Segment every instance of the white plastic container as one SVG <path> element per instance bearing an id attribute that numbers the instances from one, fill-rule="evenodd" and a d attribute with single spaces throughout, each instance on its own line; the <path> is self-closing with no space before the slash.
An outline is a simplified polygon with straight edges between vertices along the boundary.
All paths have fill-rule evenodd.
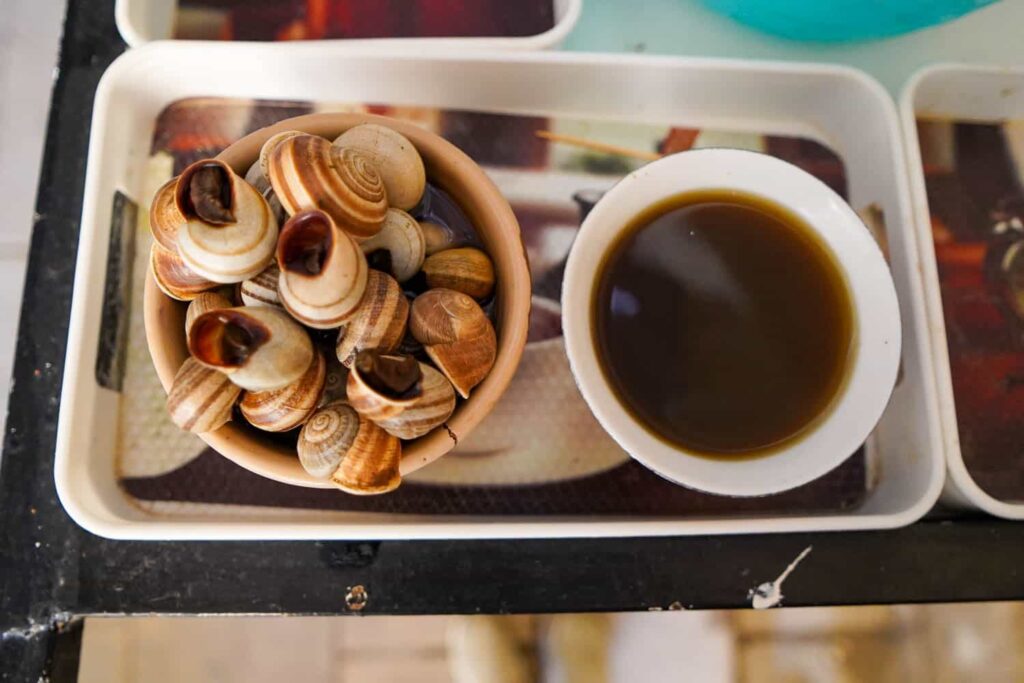
<path id="1" fill-rule="evenodd" d="M 886 528 L 910 524 L 929 511 L 940 493 L 944 471 L 918 257 L 898 119 L 891 99 L 877 83 L 856 70 L 831 66 L 561 53 L 493 53 L 386 56 L 333 44 L 266 45 L 166 42 L 131 49 L 111 66 L 97 88 L 57 444 L 55 474 L 58 492 L 66 509 L 80 525 L 102 536 L 138 539 L 328 539 L 619 536 L 773 532 Z M 903 376 L 870 442 L 873 483 L 864 503 L 851 512 L 815 515 L 691 517 L 466 517 L 262 509 L 209 506 L 200 514 L 179 507 L 174 515 L 153 515 L 140 509 L 120 490 L 114 471 L 113 423 L 120 408 L 118 393 L 99 386 L 94 377 L 114 191 L 139 199 L 155 117 L 172 101 L 200 95 L 337 102 L 381 102 L 472 110 L 680 125 L 808 137 L 825 143 L 844 158 L 852 206 L 878 205 L 886 215 L 888 248 L 903 321 Z"/>
<path id="2" fill-rule="evenodd" d="M 933 368 L 936 379 L 945 458 L 949 473 L 942 495 L 943 502 L 958 507 L 976 508 L 1006 519 L 1024 519 L 1024 504 L 999 500 L 982 489 L 971 476 L 962 458 L 943 310 L 921 152 L 916 121 L 919 116 L 961 122 L 992 123 L 1024 118 L 1024 68 L 987 67 L 946 64 L 930 66 L 916 73 L 904 88 L 900 105 L 905 135 L 915 222 L 919 246 L 931 343 Z"/>
<path id="3" fill-rule="evenodd" d="M 554 0 L 554 26 L 539 34 L 523 37 L 433 38 L 394 38 L 315 41 L 322 45 L 337 42 L 360 45 L 365 48 L 377 48 L 391 51 L 404 49 L 445 48 L 505 49 L 516 50 L 538 50 L 558 47 L 575 25 L 581 13 L 583 0 Z M 150 41 L 173 39 L 175 14 L 179 0 L 115 0 L 115 19 L 119 32 L 130 47 L 137 47 Z"/>

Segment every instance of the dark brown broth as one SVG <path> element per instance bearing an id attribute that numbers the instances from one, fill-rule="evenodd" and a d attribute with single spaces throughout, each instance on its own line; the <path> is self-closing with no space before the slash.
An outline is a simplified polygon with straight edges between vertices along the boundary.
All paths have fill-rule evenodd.
<path id="1" fill-rule="evenodd" d="M 657 437 L 694 453 L 722 459 L 765 455 L 800 435 L 827 413 L 846 376 L 856 327 L 846 280 L 830 250 L 798 216 L 764 198 L 725 190 L 708 190 L 677 195 L 648 208 L 626 226 L 598 269 L 593 308 L 593 335 L 602 368 L 619 401 Z"/>

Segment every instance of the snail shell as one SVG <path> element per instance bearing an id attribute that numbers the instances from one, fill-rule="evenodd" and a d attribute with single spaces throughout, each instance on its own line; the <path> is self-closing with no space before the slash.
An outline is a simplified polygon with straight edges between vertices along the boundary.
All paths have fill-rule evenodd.
<path id="1" fill-rule="evenodd" d="M 276 262 L 272 262 L 265 269 L 255 276 L 242 282 L 239 291 L 243 304 L 249 306 L 281 306 L 278 290 L 278 286 L 280 275 L 280 270 Z"/>
<path id="2" fill-rule="evenodd" d="M 156 243 L 166 250 L 173 252 L 177 252 L 177 234 L 181 225 L 185 223 L 185 219 L 177 207 L 175 199 L 175 190 L 178 178 L 174 177 L 162 185 L 155 194 L 151 205 L 149 218 L 151 232 Z"/>
<path id="3" fill-rule="evenodd" d="M 269 186 L 269 158 L 271 153 L 279 143 L 287 139 L 306 134 L 300 131 L 291 130 L 278 133 L 268 138 L 261 148 L 258 159 L 255 165 L 259 168 L 261 175 L 266 178 Z"/>
<path id="4" fill-rule="evenodd" d="M 208 291 L 198 294 L 189 304 L 187 308 L 185 320 L 185 325 L 186 339 L 190 334 L 192 325 L 197 317 L 205 313 L 213 310 L 229 308 L 233 306 L 232 302 L 226 297 L 220 293 L 215 291 Z"/>
<path id="5" fill-rule="evenodd" d="M 433 222 L 429 221 L 422 221 L 420 224 L 421 231 L 424 237 L 425 245 L 425 255 L 429 256 L 440 251 L 465 245 L 465 239 L 459 236 L 451 227 Z"/>
<path id="6" fill-rule="evenodd" d="M 325 384 L 326 366 L 324 355 L 315 349 L 313 360 L 306 372 L 297 380 L 278 390 L 255 392 L 245 392 L 240 403 L 240 410 L 249 423 L 261 430 L 272 432 L 287 431 L 303 423 L 316 408 Z"/>
<path id="7" fill-rule="evenodd" d="M 408 211 L 418 204 L 425 190 L 426 174 L 422 159 L 415 147 L 406 137 L 388 127 L 375 124 L 362 124 L 348 130 L 335 139 L 333 146 L 344 149 L 354 149 L 365 155 L 376 168 L 382 178 L 390 206 Z"/>
<path id="8" fill-rule="evenodd" d="M 342 402 L 336 402 L 318 409 L 310 417 L 301 430 L 298 438 L 297 451 L 300 463 L 309 474 L 317 478 L 326 479 L 336 470 L 351 447 L 359 430 L 360 418 L 353 408 Z"/>
<path id="9" fill-rule="evenodd" d="M 358 362 L 353 365 L 348 378 L 347 394 L 349 402 L 358 413 L 375 422 L 390 434 L 402 439 L 414 439 L 424 435 L 445 422 L 455 410 L 456 396 L 452 384 L 436 369 L 423 363 L 418 363 L 420 378 L 411 396 L 397 398 L 379 390 L 370 384 L 365 376 L 367 364 Z"/>
<path id="10" fill-rule="evenodd" d="M 187 358 L 175 375 L 166 403 L 167 410 L 173 422 L 180 428 L 191 432 L 198 433 L 216 430 L 230 420 L 233 406 L 241 390 L 235 385 L 221 372 L 204 366 L 192 358 Z"/>
<path id="11" fill-rule="evenodd" d="M 181 301 L 190 301 L 203 292 L 217 286 L 217 284 L 194 272 L 181 260 L 177 252 L 164 249 L 155 241 L 151 248 L 150 264 L 155 282 L 163 293 L 172 298 Z"/>
<path id="12" fill-rule="evenodd" d="M 493 263 L 486 253 L 473 247 L 462 247 L 438 252 L 425 259 L 422 268 L 429 288 L 446 288 L 461 292 L 479 300 L 485 299 L 494 291 L 495 275 Z"/>
<path id="13" fill-rule="evenodd" d="M 277 261 L 280 271 L 278 282 L 278 297 L 291 316 L 308 326 L 319 329 L 336 328 L 356 311 L 365 292 L 368 278 L 368 267 L 365 257 L 357 244 L 345 233 L 338 229 L 328 214 L 322 211 L 303 211 L 293 216 L 284 226 L 277 246 Z"/>
<path id="14" fill-rule="evenodd" d="M 277 220 L 264 197 L 236 174 L 223 162 L 211 159 L 195 162 L 182 173 L 176 185 L 176 204 L 185 219 L 177 234 L 178 251 L 184 263 L 201 276 L 218 283 L 236 283 L 255 276 L 271 261 L 278 234 Z"/>
<path id="15" fill-rule="evenodd" d="M 378 252 L 386 252 L 387 268 L 380 268 L 387 271 L 400 283 L 407 281 L 417 274 L 423 265 L 425 256 L 425 242 L 419 223 L 404 211 L 397 209 L 389 209 L 381 231 L 376 235 L 364 241 L 359 245 L 372 263 L 373 255 Z"/>
<path id="16" fill-rule="evenodd" d="M 377 171 L 364 156 L 352 149 L 339 149 L 331 146 L 330 142 L 317 136 L 302 134 L 284 138 L 270 150 L 267 161 L 268 176 L 275 193 L 288 213 L 294 215 L 302 211 L 320 209 L 330 216 L 340 228 L 357 240 L 369 238 L 381 230 L 387 210 L 387 200 L 384 185 Z"/>
<path id="17" fill-rule="evenodd" d="M 346 390 L 348 401 L 357 412 L 375 422 L 397 416 L 420 396 L 422 391 L 421 381 L 423 376 L 420 364 L 414 357 L 383 353 L 371 348 L 359 353 L 350 370 Z"/>
<path id="18" fill-rule="evenodd" d="M 237 307 L 210 311 L 195 318 L 188 341 L 189 350 L 193 357 L 205 366 L 220 370 L 239 386 L 249 391 L 258 392 L 280 389 L 298 380 L 307 370 L 313 360 L 314 350 L 308 333 L 282 310 L 272 307 Z"/>
<path id="19" fill-rule="evenodd" d="M 497 343 L 495 331 L 490 321 L 477 303 L 468 295 L 449 289 L 431 289 L 414 300 L 411 307 L 409 327 L 414 337 L 423 345 L 428 356 L 454 386 L 457 392 L 464 398 L 468 398 L 470 390 L 486 377 L 496 359 Z"/>
<path id="20" fill-rule="evenodd" d="M 336 347 L 337 358 L 345 367 L 350 367 L 356 353 L 364 349 L 376 349 L 385 353 L 392 351 L 401 343 L 406 331 L 409 309 L 408 301 L 395 280 L 388 275 L 375 270 L 370 270 L 364 295 L 355 313 L 341 328 Z"/>
<path id="21" fill-rule="evenodd" d="M 360 416 L 358 429 L 352 443 L 338 467 L 331 476 L 332 483 L 342 490 L 352 494 L 363 495 L 382 494 L 396 489 L 401 483 L 400 467 L 401 453 L 401 445 L 399 439 L 364 417 Z"/>

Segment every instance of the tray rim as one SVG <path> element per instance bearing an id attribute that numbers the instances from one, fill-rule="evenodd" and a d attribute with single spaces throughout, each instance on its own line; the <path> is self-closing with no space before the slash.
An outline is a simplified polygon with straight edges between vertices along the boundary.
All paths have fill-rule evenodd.
<path id="1" fill-rule="evenodd" d="M 939 497 L 945 473 L 940 452 L 929 452 L 924 458 L 933 461 L 923 495 L 899 512 L 856 514 L 842 512 L 819 515 L 718 518 L 606 517 L 585 520 L 553 516 L 528 521 L 514 517 L 465 517 L 425 522 L 413 516 L 346 525 L 344 521 L 328 523 L 272 520 L 259 522 L 224 520 L 212 516 L 199 521 L 183 518 L 116 519 L 88 508 L 67 478 L 72 438 L 63 419 L 58 422 L 57 451 L 54 474 L 58 496 L 70 516 L 82 527 L 103 537 L 138 540 L 217 540 L 350 539 L 557 538 L 769 533 L 897 528 L 913 523 L 929 511 Z M 745 73 L 814 74 L 844 79 L 864 90 L 882 111 L 892 144 L 888 151 L 903 201 L 908 203 L 904 140 L 894 101 L 876 79 L 855 67 L 824 63 L 576 52 L 515 52 L 438 50 L 429 52 L 429 57 L 451 61 L 549 63 L 595 66 L 618 64 L 698 70 L 705 67 Z M 184 50 L 197 47 L 238 57 L 273 50 L 320 51 L 324 46 L 294 44 L 224 43 L 201 41 L 158 41 L 124 53 L 111 64 L 97 86 L 91 127 L 93 134 L 102 129 L 119 76 L 155 51 Z M 74 344 L 82 337 L 84 310 L 73 299 L 65 369 L 78 367 Z M 372 59 L 410 59 L 411 52 L 370 50 L 352 44 L 332 46 L 334 54 Z M 98 183 L 98 167 L 87 164 L 85 196 L 82 209 L 83 225 L 91 224 Z M 90 259 L 92 246 L 79 247 L 75 285 L 85 287 L 84 265 Z M 88 161 L 97 156 L 102 135 L 90 136 Z M 925 374 L 925 404 L 935 404 L 929 376 Z M 70 388 L 72 373 L 65 372 L 62 393 Z M 902 205 L 900 223 L 911 209 Z M 61 401 L 62 419 L 68 403 Z M 921 343 L 926 346 L 929 337 L 923 335 Z M 935 442 L 935 433 L 929 433 L 929 441 Z"/>
<path id="2" fill-rule="evenodd" d="M 1024 502 L 1014 503 L 998 499 L 981 488 L 970 474 L 962 457 L 945 323 L 935 251 L 931 230 L 930 215 L 917 126 L 917 112 L 914 102 L 919 88 L 928 78 L 956 73 L 1011 76 L 1024 81 L 1024 67 L 942 62 L 924 66 L 912 75 L 901 91 L 899 105 L 905 136 L 905 155 L 907 159 L 914 227 L 918 243 L 925 308 L 931 340 L 931 355 L 943 442 L 943 451 L 948 477 L 942 496 L 942 501 L 958 507 L 973 507 L 997 517 L 1013 520 L 1024 520 Z"/>

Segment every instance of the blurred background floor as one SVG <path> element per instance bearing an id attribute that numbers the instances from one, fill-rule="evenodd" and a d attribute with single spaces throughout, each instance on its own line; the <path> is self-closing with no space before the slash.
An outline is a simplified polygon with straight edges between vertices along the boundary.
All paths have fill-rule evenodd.
<path id="1" fill-rule="evenodd" d="M 79 683 L 263 682 L 346 683 L 374 681 L 429 683 L 507 683 L 526 681 L 549 683 L 613 683 L 697 681 L 704 683 L 960 683 L 1024 681 L 1024 605 L 1016 603 L 792 609 L 734 612 L 670 612 L 633 614 L 488 617 L 200 618 L 147 617 L 86 619 Z"/>

